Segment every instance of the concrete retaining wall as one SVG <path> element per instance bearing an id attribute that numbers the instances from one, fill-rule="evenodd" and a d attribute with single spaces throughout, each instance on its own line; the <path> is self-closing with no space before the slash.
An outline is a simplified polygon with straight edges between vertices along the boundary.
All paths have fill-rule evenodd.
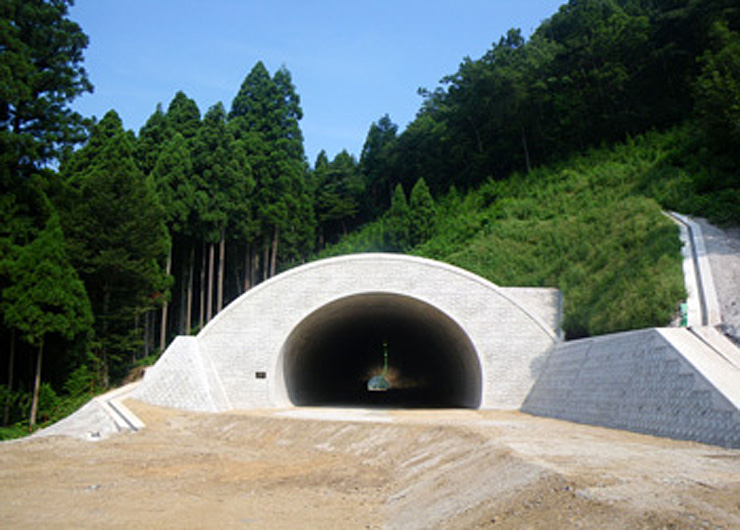
<path id="1" fill-rule="evenodd" d="M 143 380 L 131 397 L 156 405 L 195 411 L 212 412 L 229 409 L 225 399 L 218 374 L 214 373 L 212 363 L 201 351 L 196 337 L 180 336 L 173 341 L 164 354 L 154 366 L 148 369 Z"/>
<path id="2" fill-rule="evenodd" d="M 740 449 L 740 370 L 735 362 L 700 336 L 685 328 L 642 330 L 558 344 L 549 357 L 542 374 L 524 403 L 522 410 L 531 414 L 679 439 L 690 440 Z"/>

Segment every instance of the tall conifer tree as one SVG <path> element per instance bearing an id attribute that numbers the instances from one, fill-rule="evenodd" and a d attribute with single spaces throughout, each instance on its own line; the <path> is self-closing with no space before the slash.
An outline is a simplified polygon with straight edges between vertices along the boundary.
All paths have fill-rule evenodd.
<path id="1" fill-rule="evenodd" d="M 93 130 L 89 143 L 74 155 L 62 169 L 71 187 L 70 201 L 66 205 L 64 220 L 65 230 L 69 238 L 70 255 L 85 284 L 96 316 L 95 327 L 97 343 L 96 353 L 100 362 L 103 376 L 122 377 L 128 363 L 139 349 L 141 340 L 140 331 L 136 329 L 137 316 L 153 308 L 166 288 L 166 278 L 163 270 L 169 245 L 163 210 L 149 181 L 141 174 L 134 160 L 133 135 L 125 131 L 117 114 L 111 110 Z"/>
<path id="2" fill-rule="evenodd" d="M 245 79 L 232 105 L 229 115 L 230 125 L 236 137 L 244 145 L 255 180 L 255 212 L 259 225 L 262 277 L 266 278 L 276 273 L 280 255 L 292 260 L 309 251 L 313 233 L 313 211 L 311 197 L 306 180 L 307 169 L 304 158 L 302 134 L 298 123 L 302 116 L 299 100 L 288 71 L 283 68 L 272 79 L 263 63 L 258 62 Z M 253 262 L 260 258 L 255 251 Z"/>
<path id="3" fill-rule="evenodd" d="M 391 173 L 392 163 L 392 151 L 396 141 L 398 126 L 391 121 L 390 117 L 386 114 L 377 122 L 372 124 L 368 132 L 362 151 L 360 159 L 360 168 L 365 178 L 367 191 L 365 213 L 369 217 L 375 217 L 388 208 L 396 184 Z"/>
<path id="4" fill-rule="evenodd" d="M 67 107 L 76 96 L 93 89 L 82 66 L 82 54 L 89 41 L 77 24 L 67 18 L 71 0 L 3 0 L 0 4 L 0 98 L 0 181 L 3 194 L 7 191 L 11 179 L 34 172 L 41 164 L 58 156 L 62 147 L 81 140 L 83 133 L 81 117 Z"/>
<path id="5" fill-rule="evenodd" d="M 211 290 L 215 290 L 215 310 L 220 310 L 224 303 L 224 290 L 227 241 L 249 237 L 251 231 L 253 179 L 251 168 L 241 142 L 236 140 L 227 124 L 225 108 L 219 103 L 210 108 L 204 117 L 203 124 L 195 141 L 195 162 L 196 170 L 208 201 L 202 219 L 203 238 L 211 246 L 218 244 L 218 267 L 216 267 L 216 277 L 209 277 L 208 285 Z"/>
<path id="6" fill-rule="evenodd" d="M 423 178 L 418 180 L 412 189 L 409 201 L 409 233 L 411 245 L 414 246 L 419 244 L 431 237 L 434 227 L 434 222 L 436 218 L 436 208 L 434 200 L 424 179 Z"/>
<path id="7" fill-rule="evenodd" d="M 50 231 L 54 232 L 54 209 L 47 196 L 54 173 L 44 167 L 56 160 L 75 143 L 85 138 L 81 115 L 70 110 L 69 105 L 76 96 L 93 89 L 81 64 L 88 39 L 79 26 L 67 17 L 72 0 L 3 0 L 0 4 L 0 261 L 6 264 L 0 268 L 0 289 L 14 288 L 16 282 L 23 281 L 26 289 L 42 295 L 47 284 L 38 269 L 16 270 L 7 267 L 20 255 L 29 260 L 41 252 L 39 240 L 46 240 Z M 15 351 L 22 355 L 24 348 L 16 346 L 16 338 L 21 336 L 17 324 L 10 327 L 8 311 L 16 311 L 16 317 L 21 316 L 4 295 L 0 305 L 0 352 L 4 365 L 8 354 L 7 365 L 9 390 L 18 379 L 13 357 Z M 60 333 L 52 332 L 44 335 L 44 342 L 53 347 L 57 343 L 62 351 L 67 347 L 58 338 Z M 26 309 L 30 311 L 33 307 L 28 298 Z M 10 411 L 6 408 L 4 418 L 10 417 Z M 21 320 L 31 322 L 24 315 Z"/>
<path id="8" fill-rule="evenodd" d="M 204 206 L 203 194 L 198 189 L 197 180 L 194 175 L 191 152 L 184 137 L 178 132 L 166 143 L 159 156 L 150 177 L 164 211 L 167 225 L 172 243 L 167 260 L 166 271 L 167 275 L 171 273 L 175 250 L 179 251 L 181 264 L 180 284 L 184 288 L 184 277 L 189 267 L 183 254 L 189 257 L 189 252 L 182 247 L 187 247 L 197 221 L 198 213 Z M 164 300 L 161 314 L 159 347 L 162 351 L 166 346 L 169 323 L 169 303 L 171 297 Z M 178 331 L 185 334 L 188 330 L 188 326 L 182 321 Z M 181 317 L 181 321 L 186 319 Z"/>
<path id="9" fill-rule="evenodd" d="M 23 340 L 37 349 L 37 353 L 29 423 L 32 428 L 37 421 L 39 390 L 42 378 L 43 355 L 45 342 L 50 335 L 55 334 L 69 340 L 81 334 L 89 332 L 93 319 L 89 302 L 85 289 L 76 272 L 68 260 L 62 230 L 57 215 L 52 215 L 45 228 L 34 241 L 18 249 L 17 257 L 10 262 L 6 260 L 2 267 L 9 270 L 12 283 L 2 293 L 5 303 L 4 320 L 6 325 L 17 331 Z"/>
<path id="10" fill-rule="evenodd" d="M 320 247 L 325 242 L 336 242 L 339 237 L 355 227 L 359 219 L 360 208 L 363 202 L 365 187 L 356 161 L 353 156 L 345 151 L 340 152 L 331 163 L 326 159 L 326 154 L 322 151 L 317 159 L 313 175 L 313 184 L 315 188 L 315 210 L 319 228 L 319 240 Z"/>
<path id="11" fill-rule="evenodd" d="M 197 134 L 201 124 L 201 116 L 200 111 L 195 101 L 187 96 L 184 92 L 178 91 L 171 102 L 165 115 L 167 124 L 173 133 L 179 133 L 189 142 L 193 140 Z"/>
<path id="12" fill-rule="evenodd" d="M 136 146 L 136 159 L 142 172 L 146 175 L 150 174 L 154 167 L 162 151 L 172 136 L 172 130 L 169 126 L 161 104 L 158 104 L 155 111 L 140 130 Z"/>
<path id="13" fill-rule="evenodd" d="M 410 212 L 405 193 L 401 184 L 395 186 L 390 207 L 385 216 L 387 240 L 386 243 L 390 249 L 404 251 L 410 246 Z"/>

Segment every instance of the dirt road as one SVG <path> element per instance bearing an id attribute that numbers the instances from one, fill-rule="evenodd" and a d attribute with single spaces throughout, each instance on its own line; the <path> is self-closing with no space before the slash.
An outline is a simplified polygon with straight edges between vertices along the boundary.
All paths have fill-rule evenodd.
<path id="1" fill-rule="evenodd" d="M 715 285 L 723 323 L 722 328 L 724 332 L 733 337 L 740 343 L 740 227 L 736 227 L 721 229 L 709 223 L 704 218 L 693 218 L 701 227 Z"/>
<path id="2" fill-rule="evenodd" d="M 93 443 L 58 436 L 0 444 L 0 526 L 7 528 L 74 527 L 149 528 L 740 528 L 740 451 L 669 440 L 505 412 L 483 411 L 366 411 L 334 409 L 302 409 L 206 415 L 169 410 L 129 401 L 129 406 L 148 424 L 144 430 Z"/>

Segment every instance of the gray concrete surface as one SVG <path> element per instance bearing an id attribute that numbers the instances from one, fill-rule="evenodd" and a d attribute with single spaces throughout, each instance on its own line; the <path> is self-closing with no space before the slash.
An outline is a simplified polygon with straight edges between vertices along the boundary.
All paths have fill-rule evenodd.
<path id="1" fill-rule="evenodd" d="M 694 222 L 701 227 L 705 247 L 715 286 L 721 316 L 719 325 L 722 331 L 734 339 L 740 345 L 740 228 L 736 227 L 720 228 L 701 218 L 693 218 Z"/>
<path id="2" fill-rule="evenodd" d="M 740 449 L 740 368 L 685 327 L 642 330 L 563 343 L 555 347 L 542 374 L 524 403 L 522 411 L 537 415 L 661 436 L 702 442 Z"/>
<path id="3" fill-rule="evenodd" d="M 286 272 L 250 290 L 223 310 L 194 338 L 178 338 L 146 376 L 134 397 L 146 402 L 191 410 L 216 411 L 234 409 L 284 407 L 294 404 L 292 386 L 301 379 L 291 369 L 302 352 L 300 345 L 311 343 L 328 325 L 337 325 L 363 314 L 371 304 L 379 305 L 372 316 L 381 322 L 383 313 L 403 315 L 415 325 L 440 334 L 440 340 L 448 341 L 447 355 L 460 357 L 445 359 L 443 365 L 455 370 L 464 387 L 479 389 L 477 398 L 464 397 L 463 405 L 487 408 L 517 409 L 531 388 L 547 353 L 557 341 L 561 302 L 559 291 L 552 289 L 503 289 L 467 271 L 435 261 L 409 256 L 389 254 L 362 254 L 322 260 Z"/>
<path id="4" fill-rule="evenodd" d="M 42 437 L 60 435 L 68 436 L 88 441 L 98 441 L 120 432 L 134 432 L 144 427 L 143 422 L 124 404 L 124 400 L 128 398 L 140 383 L 136 382 L 113 390 L 105 394 L 95 397 L 77 411 L 66 418 L 54 424 L 35 433 L 33 437 Z"/>

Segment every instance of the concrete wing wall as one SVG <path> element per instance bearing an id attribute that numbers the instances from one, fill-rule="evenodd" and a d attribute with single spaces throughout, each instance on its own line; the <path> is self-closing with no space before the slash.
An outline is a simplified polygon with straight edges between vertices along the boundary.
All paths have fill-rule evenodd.
<path id="1" fill-rule="evenodd" d="M 197 337 L 180 337 L 176 338 L 155 365 L 147 370 L 144 380 L 134 392 L 131 397 L 152 404 L 195 411 L 214 412 L 230 408 L 212 366 L 199 350 Z"/>
<path id="2" fill-rule="evenodd" d="M 548 360 L 543 373 L 524 402 L 523 411 L 537 415 L 673 438 L 696 441 L 735 448 L 740 447 L 740 369 L 686 328 L 649 329 L 563 343 L 557 346 Z"/>

